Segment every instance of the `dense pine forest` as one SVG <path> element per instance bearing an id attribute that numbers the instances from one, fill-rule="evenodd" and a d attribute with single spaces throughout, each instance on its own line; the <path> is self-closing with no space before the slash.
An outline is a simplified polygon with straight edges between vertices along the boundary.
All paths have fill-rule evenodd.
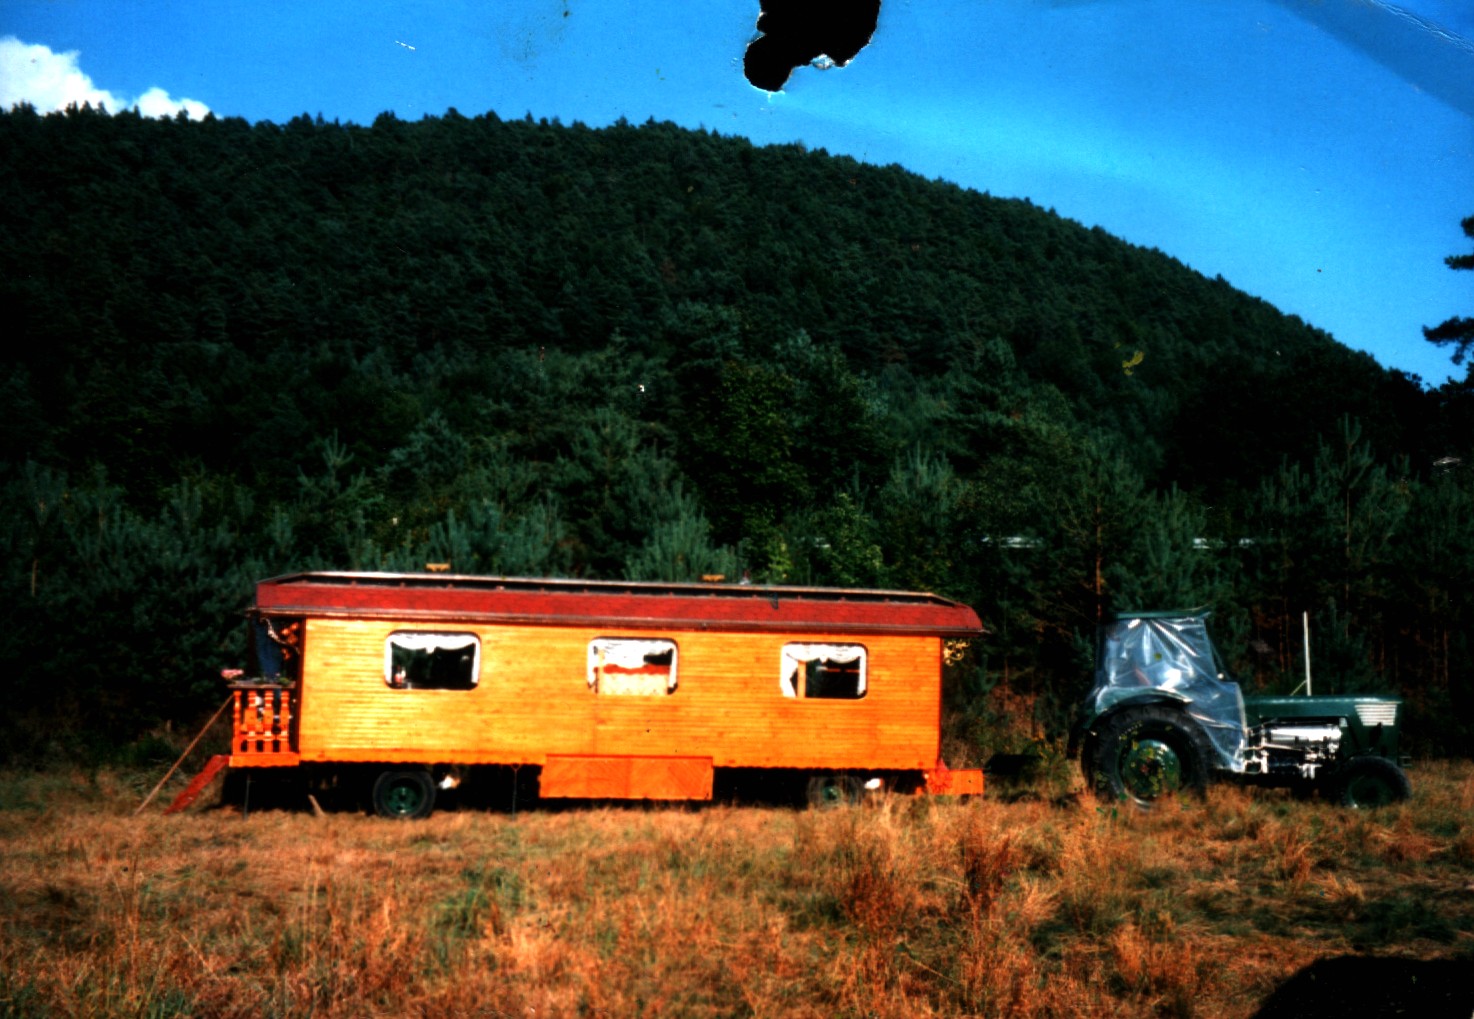
<path id="1" fill-rule="evenodd" d="M 713 573 L 757 582 L 929 589 L 974 604 L 989 629 L 952 674 L 952 750 L 978 756 L 1058 739 L 1088 679 L 1093 625 L 1113 609 L 1214 605 L 1217 637 L 1247 687 L 1288 690 L 1301 678 L 1301 613 L 1311 617 L 1317 692 L 1393 690 L 1408 698 L 1407 748 L 1420 755 L 1474 754 L 1474 448 L 1468 385 L 1431 391 L 1221 280 L 1035 206 L 792 145 L 772 147 L 654 122 L 599 128 L 449 113 L 410 124 L 385 113 L 368 128 L 300 117 L 284 125 L 225 119 L 159 121 L 86 109 L 43 116 L 24 106 L 0 117 L 0 301 L 7 329 L 0 481 L 8 719 L 0 759 L 40 762 L 137 754 L 163 726 L 193 729 L 223 697 L 218 670 L 244 661 L 241 613 L 256 578 L 307 568 L 415 570 L 435 561 L 463 573 L 686 580 Z"/>

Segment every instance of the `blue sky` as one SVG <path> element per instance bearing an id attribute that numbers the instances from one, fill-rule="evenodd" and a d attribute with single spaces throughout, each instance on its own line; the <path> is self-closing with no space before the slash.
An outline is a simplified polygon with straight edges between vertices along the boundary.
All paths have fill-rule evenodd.
<path id="1" fill-rule="evenodd" d="M 1173 256 L 1325 329 L 1342 342 L 1436 385 L 1455 369 L 1419 328 L 1474 311 L 1474 274 L 1447 269 L 1444 256 L 1470 250 L 1458 221 L 1474 212 L 1474 4 L 1467 0 L 895 0 L 884 0 L 873 42 L 843 69 L 800 68 L 776 95 L 754 89 L 742 76 L 742 52 L 755 33 L 757 1 L 661 4 L 608 0 L 405 0 L 266 5 L 235 0 L 5 0 L 0 7 L 0 105 L 26 100 L 44 110 L 83 98 L 157 114 L 177 109 L 282 122 L 300 113 L 366 124 L 385 109 L 409 120 L 446 111 L 544 117 L 599 126 L 623 116 L 636 123 L 653 118 L 768 142 L 795 141 L 1034 203 Z"/>

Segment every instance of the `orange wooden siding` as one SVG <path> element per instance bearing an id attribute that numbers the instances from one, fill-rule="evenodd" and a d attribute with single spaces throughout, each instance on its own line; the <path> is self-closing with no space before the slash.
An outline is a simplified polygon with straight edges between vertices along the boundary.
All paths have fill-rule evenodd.
<path id="1" fill-rule="evenodd" d="M 708 800 L 712 798 L 713 768 L 709 758 L 603 756 L 591 757 L 550 755 L 545 761 L 539 779 L 539 794 L 544 797 L 640 799 L 685 799 Z"/>
<path id="2" fill-rule="evenodd" d="M 935 637 L 705 632 L 541 626 L 465 626 L 421 620 L 402 623 L 315 618 L 307 621 L 300 693 L 298 750 L 303 761 L 390 761 L 452 763 L 544 763 L 549 755 L 710 757 L 712 765 L 808 768 L 927 769 L 939 760 L 941 640 Z M 389 689 L 384 680 L 384 646 L 390 633 L 405 630 L 476 633 L 482 642 L 479 686 L 470 691 Z M 600 696 L 588 686 L 588 644 L 598 636 L 674 640 L 678 647 L 678 688 L 669 696 Z M 858 701 L 784 698 L 780 685 L 781 650 L 788 643 L 861 643 L 868 649 L 867 695 Z"/>

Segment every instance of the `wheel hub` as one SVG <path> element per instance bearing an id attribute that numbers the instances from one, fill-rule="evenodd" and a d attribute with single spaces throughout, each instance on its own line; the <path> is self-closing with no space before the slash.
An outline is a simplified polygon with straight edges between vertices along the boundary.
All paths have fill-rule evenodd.
<path id="1" fill-rule="evenodd" d="M 395 784 L 384 792 L 383 799 L 385 806 L 395 815 L 410 815 L 419 810 L 423 803 L 424 797 L 422 791 L 411 782 L 402 781 Z"/>
<path id="2" fill-rule="evenodd" d="M 1182 784 L 1182 763 L 1175 749 L 1162 740 L 1147 738 L 1135 741 L 1123 754 L 1120 771 L 1124 785 L 1133 796 L 1142 799 L 1151 799 L 1180 788 Z"/>

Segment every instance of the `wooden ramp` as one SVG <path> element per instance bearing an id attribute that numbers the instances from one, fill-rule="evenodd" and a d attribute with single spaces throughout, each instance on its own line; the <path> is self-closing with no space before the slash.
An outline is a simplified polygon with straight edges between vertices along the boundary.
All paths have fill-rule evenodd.
<path id="1" fill-rule="evenodd" d="M 230 755 L 213 755 L 202 770 L 176 798 L 166 810 L 165 814 L 172 814 L 183 810 L 192 804 L 217 775 L 227 767 L 230 761 Z"/>

